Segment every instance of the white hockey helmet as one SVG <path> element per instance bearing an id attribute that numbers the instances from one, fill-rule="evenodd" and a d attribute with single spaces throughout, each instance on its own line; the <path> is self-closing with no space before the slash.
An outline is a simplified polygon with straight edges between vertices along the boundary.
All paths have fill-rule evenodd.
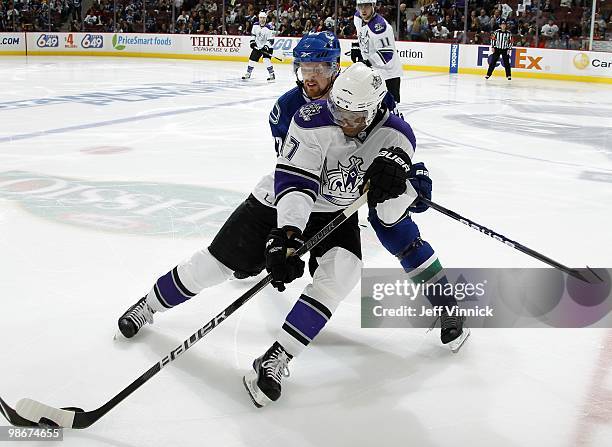
<path id="1" fill-rule="evenodd" d="M 328 107 L 335 123 L 341 126 L 353 125 L 360 121 L 367 127 L 375 117 L 387 92 L 386 85 L 380 74 L 376 70 L 361 63 L 355 63 L 342 72 L 335 81 L 328 97 Z"/>
<path id="2" fill-rule="evenodd" d="M 258 19 L 260 23 L 261 24 L 265 24 L 267 20 L 267 14 L 265 11 L 261 11 L 258 15 Z"/>
<path id="3" fill-rule="evenodd" d="M 356 5 L 358 6 L 364 4 L 371 4 L 376 5 L 376 0 L 356 0 Z"/>

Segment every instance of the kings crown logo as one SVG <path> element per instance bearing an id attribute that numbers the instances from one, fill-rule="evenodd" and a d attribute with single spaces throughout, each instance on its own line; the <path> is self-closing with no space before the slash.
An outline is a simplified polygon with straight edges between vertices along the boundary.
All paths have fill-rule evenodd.
<path id="1" fill-rule="evenodd" d="M 326 164 L 324 167 L 322 190 L 322 195 L 330 202 L 342 206 L 349 206 L 359 195 L 359 186 L 361 185 L 365 172 L 361 168 L 363 161 L 362 157 L 351 156 L 348 162 L 348 167 L 338 161 L 338 169 L 328 169 Z"/>

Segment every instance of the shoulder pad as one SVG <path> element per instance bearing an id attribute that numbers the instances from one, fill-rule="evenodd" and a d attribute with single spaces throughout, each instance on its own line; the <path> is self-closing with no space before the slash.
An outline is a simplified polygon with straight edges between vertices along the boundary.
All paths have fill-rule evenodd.
<path id="1" fill-rule="evenodd" d="M 374 18 L 368 23 L 368 28 L 369 26 L 370 30 L 376 34 L 380 34 L 384 32 L 385 31 L 387 27 L 387 23 L 383 17 L 378 14 L 376 14 Z"/>
<path id="2" fill-rule="evenodd" d="M 393 114 L 389 114 L 389 116 L 383 125 L 383 127 L 391 128 L 399 132 L 405 136 L 413 146 L 412 150 L 416 149 L 416 139 L 413 131 L 410 125 L 401 118 Z"/>
<path id="3" fill-rule="evenodd" d="M 299 109 L 294 116 L 295 123 L 302 128 L 314 128 L 335 125 L 327 108 L 325 100 L 318 100 L 306 104 L 299 108 Z"/>

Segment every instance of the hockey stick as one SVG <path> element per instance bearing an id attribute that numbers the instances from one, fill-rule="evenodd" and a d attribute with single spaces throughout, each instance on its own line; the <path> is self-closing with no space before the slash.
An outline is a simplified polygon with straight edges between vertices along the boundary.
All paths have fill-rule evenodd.
<path id="1" fill-rule="evenodd" d="M 150 379 L 164 367 L 173 361 L 228 317 L 272 281 L 271 275 L 267 275 L 215 317 L 143 374 L 103 405 L 95 410 L 87 411 L 75 407 L 63 408 L 58 409 L 28 398 L 21 399 L 16 405 L 16 411 L 11 408 L 0 398 L 0 409 L 2 413 L 11 424 L 18 426 L 56 426 L 79 429 L 87 428 L 96 422 L 108 412 Z M 293 254 L 295 256 L 301 256 L 309 251 L 343 223 L 363 205 L 367 202 L 367 193 L 366 192 L 324 227 Z"/>
<path id="2" fill-rule="evenodd" d="M 552 259 L 502 235 L 469 219 L 466 218 L 422 196 L 420 200 L 435 210 L 452 218 L 508 246 L 524 253 L 556 268 L 576 278 L 586 282 L 596 284 L 604 281 L 594 270 L 589 267 L 578 269 L 572 269 Z"/>

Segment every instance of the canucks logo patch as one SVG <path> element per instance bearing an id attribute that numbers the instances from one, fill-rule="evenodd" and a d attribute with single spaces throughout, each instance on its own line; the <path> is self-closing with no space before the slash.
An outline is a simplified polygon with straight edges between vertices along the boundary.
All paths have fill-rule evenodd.
<path id="1" fill-rule="evenodd" d="M 373 76 L 372 82 L 372 86 L 374 90 L 378 89 L 382 84 L 382 80 L 381 76 L 376 74 L 376 75 Z"/>
<path id="2" fill-rule="evenodd" d="M 362 183 L 365 172 L 361 168 L 364 160 L 360 157 L 352 156 L 348 161 L 348 167 L 338 162 L 338 169 L 328 169 L 326 162 L 322 176 L 321 194 L 325 199 L 334 204 L 341 206 L 348 206 L 359 197 L 359 187 Z"/>
<path id="3" fill-rule="evenodd" d="M 314 103 L 310 103 L 303 106 L 299 109 L 299 116 L 305 121 L 310 121 L 312 117 L 320 112 L 322 107 L 320 104 Z"/>

